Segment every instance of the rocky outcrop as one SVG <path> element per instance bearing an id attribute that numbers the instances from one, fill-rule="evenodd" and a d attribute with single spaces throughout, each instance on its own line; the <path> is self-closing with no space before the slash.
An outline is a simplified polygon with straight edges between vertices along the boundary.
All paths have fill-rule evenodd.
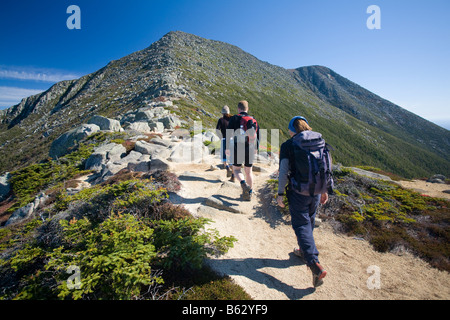
<path id="1" fill-rule="evenodd" d="M 209 154 L 209 150 L 200 140 L 200 144 L 193 141 L 183 141 L 178 143 L 173 149 L 170 155 L 169 160 L 173 162 L 180 163 L 199 163 L 202 161 L 203 157 Z"/>
<path id="2" fill-rule="evenodd" d="M 131 130 L 138 131 L 144 133 L 150 133 L 151 131 L 151 129 L 148 123 L 149 122 L 139 121 L 138 122 L 134 122 L 128 125 L 127 130 Z"/>
<path id="3" fill-rule="evenodd" d="M 111 119 L 97 115 L 94 115 L 88 122 L 88 124 L 94 124 L 98 126 L 99 126 L 100 130 L 104 130 L 108 131 L 119 132 L 123 131 L 123 130 L 118 120 Z"/>
<path id="4" fill-rule="evenodd" d="M 82 124 L 82 125 L 63 134 L 55 140 L 54 140 L 52 144 L 49 152 L 49 156 L 54 159 L 65 155 L 69 150 L 77 145 L 77 143 L 86 137 L 100 130 L 99 126 L 95 124 Z"/>
<path id="5" fill-rule="evenodd" d="M 93 170 L 97 172 L 101 172 L 104 168 L 104 165 L 108 163 L 109 161 L 113 162 L 119 160 L 126 155 L 126 151 L 125 147 L 119 144 L 113 143 L 108 143 L 110 144 L 103 145 L 99 147 L 95 148 L 94 152 L 87 160 L 85 164 L 85 170 Z"/>
<path id="6" fill-rule="evenodd" d="M 170 153 L 171 147 L 167 147 L 157 144 L 151 143 L 144 141 L 137 141 L 135 146 L 135 150 L 143 154 L 150 155 L 151 159 L 156 157 L 166 159 L 169 157 Z"/>
<path id="7" fill-rule="evenodd" d="M 427 178 L 427 182 L 434 183 L 445 184 L 447 179 L 447 177 L 443 175 L 439 174 L 435 174 L 437 175 L 434 175 L 428 179 Z"/>
<path id="8" fill-rule="evenodd" d="M 0 177 L 0 201 L 4 200 L 8 195 L 9 194 L 11 189 L 9 179 L 10 181 L 11 176 L 9 172 L 7 172 L 1 176 Z"/>
<path id="9" fill-rule="evenodd" d="M 20 208 L 13 212 L 13 213 L 8 220 L 5 225 L 8 225 L 13 224 L 28 218 L 39 209 L 43 207 L 48 199 L 49 198 L 47 194 L 42 193 L 35 197 L 35 200 L 25 206 Z"/>

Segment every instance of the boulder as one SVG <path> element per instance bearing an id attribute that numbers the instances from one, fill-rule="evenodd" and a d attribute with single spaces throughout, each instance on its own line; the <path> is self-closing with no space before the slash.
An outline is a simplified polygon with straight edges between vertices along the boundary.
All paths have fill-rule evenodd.
<path id="1" fill-rule="evenodd" d="M 100 146 L 94 149 L 94 153 L 97 153 L 106 154 L 106 158 L 109 160 L 115 161 L 120 159 L 124 156 L 126 155 L 126 149 L 123 145 L 115 143 L 108 143 Z"/>
<path id="2" fill-rule="evenodd" d="M 17 223 L 29 217 L 37 210 L 44 206 L 49 197 L 49 196 L 43 193 L 36 196 L 34 201 L 30 203 L 25 206 L 15 210 L 8 220 L 5 225 L 9 225 L 12 224 Z"/>
<path id="3" fill-rule="evenodd" d="M 148 123 L 143 121 L 137 121 L 139 122 L 134 122 L 130 124 L 127 128 L 127 130 L 132 130 L 140 132 L 149 133 L 151 132 L 151 129 Z"/>
<path id="4" fill-rule="evenodd" d="M 170 141 L 163 139 L 158 136 L 150 140 L 150 143 L 159 145 L 163 146 L 167 148 L 172 148 L 174 144 Z"/>
<path id="5" fill-rule="evenodd" d="M 107 163 L 106 154 L 98 153 L 94 153 L 86 160 L 85 165 L 85 169 L 88 170 L 92 170 L 98 172 L 102 172 L 100 171 L 104 168 L 102 167 Z"/>
<path id="6" fill-rule="evenodd" d="M 168 161 L 164 159 L 158 158 L 153 158 L 150 163 L 150 168 L 153 172 L 153 170 L 157 171 L 156 170 L 166 171 L 170 169 L 170 165 Z"/>
<path id="7" fill-rule="evenodd" d="M 127 168 L 127 163 L 120 164 L 116 164 L 112 162 L 109 162 L 104 165 L 100 175 L 103 181 L 112 176 L 116 174 L 123 169 Z"/>
<path id="8" fill-rule="evenodd" d="M 162 107 L 156 107 L 152 109 L 152 113 L 153 112 L 155 117 L 162 117 L 169 114 L 169 110 L 167 110 Z"/>
<path id="9" fill-rule="evenodd" d="M 114 161 L 113 163 L 117 165 L 127 165 L 127 164 L 132 162 L 135 163 L 139 162 L 143 155 L 142 153 L 132 150 L 128 155 L 124 157 L 119 160 Z M 147 160 L 150 160 L 150 158 L 147 154 Z"/>
<path id="10" fill-rule="evenodd" d="M 100 146 L 94 149 L 94 151 L 88 159 L 86 160 L 85 167 L 86 170 L 93 170 L 99 172 L 103 170 L 105 165 L 109 162 L 119 161 L 122 157 L 126 155 L 126 148 L 119 144 L 113 143 L 109 143 Z"/>
<path id="11" fill-rule="evenodd" d="M 7 197 L 11 190 L 10 183 L 9 181 L 11 177 L 11 173 L 7 172 L 1 176 L 0 177 L 0 201 L 3 201 Z"/>
<path id="12" fill-rule="evenodd" d="M 33 214 L 34 210 L 34 202 L 31 202 L 25 206 L 15 210 L 6 223 L 5 226 L 8 225 L 20 222 L 20 221 L 29 217 Z"/>
<path id="13" fill-rule="evenodd" d="M 170 135 L 170 136 L 182 139 L 190 137 L 190 134 L 188 130 L 186 129 L 175 129 Z"/>
<path id="14" fill-rule="evenodd" d="M 164 131 L 164 124 L 162 122 L 154 121 L 150 121 L 148 124 L 149 127 L 152 132 L 161 133 Z"/>
<path id="15" fill-rule="evenodd" d="M 168 158 L 170 154 L 170 150 L 164 146 L 146 142 L 147 141 L 137 141 L 135 145 L 135 151 L 139 152 L 143 154 L 146 154 L 151 156 L 151 158 L 157 157 L 161 158 L 166 159 Z"/>
<path id="16" fill-rule="evenodd" d="M 437 175 L 434 175 L 427 180 L 427 182 L 434 183 L 445 184 L 446 178 L 447 180 L 446 176 L 439 174 L 435 174 Z"/>
<path id="17" fill-rule="evenodd" d="M 144 121 L 146 122 L 152 120 L 155 116 L 153 111 L 149 110 L 139 110 L 136 114 L 134 119 L 136 122 L 140 121 Z"/>
<path id="18" fill-rule="evenodd" d="M 76 146 L 79 141 L 88 136 L 100 130 L 99 126 L 95 124 L 82 124 L 82 125 L 63 134 L 55 140 L 54 140 L 52 144 L 49 152 L 49 156 L 54 159 L 61 157 L 68 153 L 70 149 Z"/>
<path id="19" fill-rule="evenodd" d="M 173 162 L 180 163 L 201 163 L 205 156 L 209 155 L 209 151 L 207 147 L 200 141 L 200 143 L 191 142 L 187 141 L 184 141 L 177 144 L 173 149 L 170 155 L 169 160 Z"/>
<path id="20" fill-rule="evenodd" d="M 219 141 L 221 140 L 215 133 L 211 131 L 208 131 L 204 133 L 203 141 L 210 141 L 212 142 Z"/>
<path id="21" fill-rule="evenodd" d="M 95 114 L 88 122 L 88 124 L 94 124 L 99 126 L 101 131 L 102 130 L 111 131 L 115 132 L 119 132 L 123 131 L 119 121 L 117 120 L 107 118 L 102 116 L 96 115 Z"/>
<path id="22" fill-rule="evenodd" d="M 173 106 L 173 102 L 169 100 L 165 101 L 163 101 L 155 102 L 154 105 L 156 107 L 169 107 Z"/>
<path id="23" fill-rule="evenodd" d="M 181 123 L 178 117 L 172 115 L 168 115 L 168 116 L 159 119 L 158 121 L 163 123 L 165 129 L 174 129 L 181 126 Z"/>

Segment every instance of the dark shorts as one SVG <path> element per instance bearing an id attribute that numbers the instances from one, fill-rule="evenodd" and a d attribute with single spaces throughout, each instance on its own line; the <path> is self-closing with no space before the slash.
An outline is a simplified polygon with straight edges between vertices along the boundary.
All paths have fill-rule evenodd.
<path id="1" fill-rule="evenodd" d="M 242 166 L 243 163 L 245 167 L 252 167 L 254 162 L 255 156 L 255 145 L 247 141 L 244 143 L 240 143 L 235 140 L 230 147 L 231 155 L 231 161 L 234 166 Z"/>

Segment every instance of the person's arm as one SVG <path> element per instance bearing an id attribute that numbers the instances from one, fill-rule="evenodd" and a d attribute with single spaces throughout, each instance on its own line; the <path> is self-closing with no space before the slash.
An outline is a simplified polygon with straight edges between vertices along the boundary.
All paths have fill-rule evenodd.
<path id="1" fill-rule="evenodd" d="M 285 189 L 286 186 L 288 182 L 289 166 L 289 159 L 285 158 L 285 159 L 280 160 L 279 170 L 278 185 L 278 195 L 280 196 L 284 195 Z"/>
<path id="2" fill-rule="evenodd" d="M 287 147 L 288 147 L 286 142 L 281 145 L 280 152 L 279 177 L 278 178 L 278 190 L 277 202 L 280 207 L 284 208 L 285 206 L 283 202 L 283 197 L 285 190 L 285 188 L 288 182 L 289 168 L 290 167 L 289 163 L 289 159 Z"/>
<path id="3" fill-rule="evenodd" d="M 278 183 L 278 193 L 277 202 L 280 207 L 284 208 L 285 206 L 283 202 L 283 198 L 285 190 L 285 188 L 288 182 L 289 166 L 289 159 L 287 158 L 283 158 L 285 159 L 280 160 L 279 172 Z"/>
<path id="4" fill-rule="evenodd" d="M 221 130 L 222 125 L 221 124 L 221 119 L 219 119 L 216 126 L 216 130 Z"/>

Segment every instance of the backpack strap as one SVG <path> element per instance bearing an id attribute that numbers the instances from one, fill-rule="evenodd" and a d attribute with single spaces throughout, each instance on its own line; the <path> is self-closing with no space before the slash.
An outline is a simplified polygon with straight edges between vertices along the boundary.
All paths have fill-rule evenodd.
<path id="1" fill-rule="evenodd" d="M 314 160 L 314 156 L 311 154 L 309 154 L 310 160 L 310 165 L 311 169 L 310 170 L 312 173 L 312 180 L 309 184 L 309 192 L 311 197 L 314 197 L 315 189 L 317 183 L 316 174 L 314 174 L 313 169 L 315 167 Z"/>

